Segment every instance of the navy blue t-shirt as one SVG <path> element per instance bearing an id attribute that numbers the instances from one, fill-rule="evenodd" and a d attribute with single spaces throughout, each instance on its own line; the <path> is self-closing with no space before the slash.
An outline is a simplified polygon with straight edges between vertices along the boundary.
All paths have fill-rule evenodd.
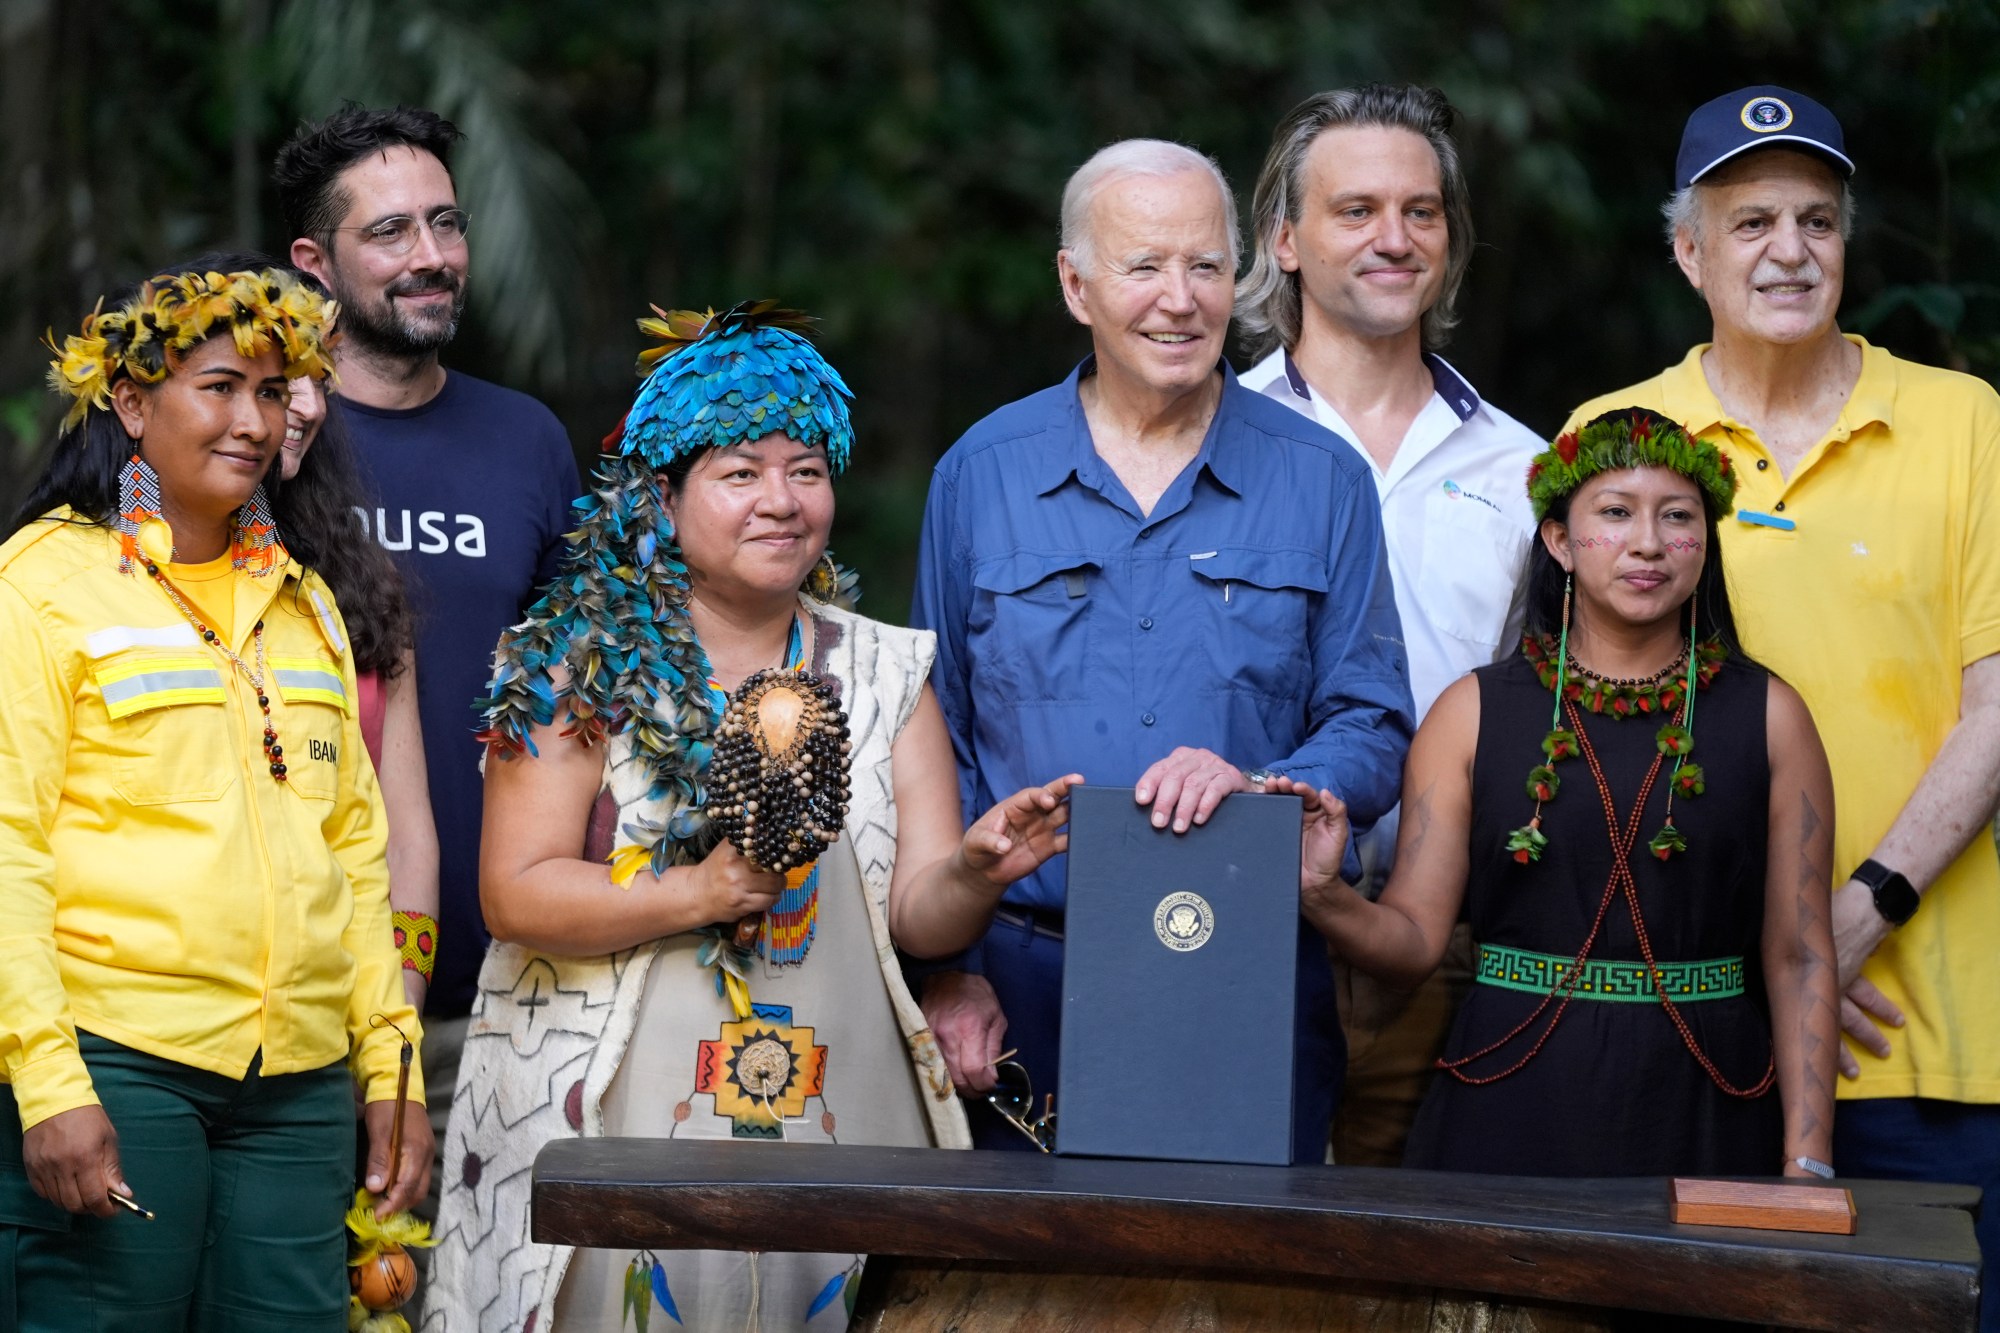
<path id="1" fill-rule="evenodd" d="M 555 571 L 571 521 L 570 503 L 582 490 L 569 438 L 550 410 L 526 395 L 453 371 L 436 397 L 417 409 L 384 410 L 337 398 L 335 402 L 376 499 L 364 515 L 366 530 L 391 552 L 406 578 L 416 620 L 417 683 L 430 790 L 440 849 L 440 937 L 437 964 L 426 1007 L 429 1014 L 451 1018 L 469 1013 L 488 937 L 478 905 L 478 862 L 483 794 L 473 701 L 485 694 L 495 647 L 502 630 L 517 622 Z"/>

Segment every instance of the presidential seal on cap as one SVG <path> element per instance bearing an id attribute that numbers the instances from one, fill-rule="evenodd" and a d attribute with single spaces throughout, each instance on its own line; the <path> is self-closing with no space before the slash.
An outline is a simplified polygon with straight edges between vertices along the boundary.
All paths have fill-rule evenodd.
<path id="1" fill-rule="evenodd" d="M 1780 87 L 1767 85 L 1745 88 L 1714 99 L 1695 110 L 1686 123 L 1676 162 L 1676 189 L 1686 189 L 1729 160 L 1760 148 L 1785 147 L 1822 157 L 1844 177 L 1853 175 L 1855 165 L 1845 152 L 1842 128 L 1832 113 L 1813 99 Z"/>

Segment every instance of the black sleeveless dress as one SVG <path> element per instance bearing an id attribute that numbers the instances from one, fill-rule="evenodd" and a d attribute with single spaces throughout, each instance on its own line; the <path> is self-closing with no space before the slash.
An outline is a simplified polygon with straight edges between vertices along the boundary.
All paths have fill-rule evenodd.
<path id="1" fill-rule="evenodd" d="M 1656 996 L 1603 1000 L 1578 993 L 1536 1056 L 1511 1076 L 1475 1087 L 1439 1070 L 1414 1125 L 1406 1166 L 1485 1173 L 1572 1176 L 1779 1173 L 1782 1160 L 1782 1111 L 1776 1087 L 1751 1100 L 1726 1094 L 1692 1054 Z M 1732 657 L 1697 696 L 1692 758 L 1705 772 L 1705 793 L 1673 801 L 1673 814 L 1689 845 L 1662 863 L 1646 847 L 1664 822 L 1670 759 L 1653 784 L 1630 859 L 1647 936 L 1660 965 L 1741 959 L 1740 973 L 1728 965 L 1674 973 L 1668 993 L 1722 992 L 1730 997 L 1676 1001 L 1699 1046 L 1733 1087 L 1746 1090 L 1762 1081 L 1773 1054 L 1761 957 L 1769 788 L 1765 719 L 1768 676 Z M 1481 970 L 1523 987 L 1536 972 L 1535 953 L 1572 961 L 1589 933 L 1613 866 L 1613 851 L 1596 782 L 1582 755 L 1557 763 L 1562 788 L 1541 812 L 1548 845 L 1534 864 L 1517 864 L 1504 849 L 1508 836 L 1534 813 L 1524 784 L 1549 727 L 1554 695 L 1519 654 L 1478 671 L 1481 715 L 1472 782 L 1471 862 L 1465 909 L 1476 944 L 1498 948 L 1481 956 Z M 1659 716 L 1615 717 L 1582 711 L 1582 726 L 1604 770 L 1622 827 L 1655 755 Z M 1480 981 L 1457 1016 L 1444 1058 L 1458 1060 L 1501 1039 L 1531 1014 L 1547 993 Z M 1622 890 L 1607 908 L 1591 960 L 1642 962 L 1638 935 Z M 1558 996 L 1514 1042 L 1462 1069 L 1475 1078 L 1505 1071 L 1530 1050 L 1561 1002 Z M 1631 973 L 1619 972 L 1608 983 L 1615 993 L 1631 993 Z"/>

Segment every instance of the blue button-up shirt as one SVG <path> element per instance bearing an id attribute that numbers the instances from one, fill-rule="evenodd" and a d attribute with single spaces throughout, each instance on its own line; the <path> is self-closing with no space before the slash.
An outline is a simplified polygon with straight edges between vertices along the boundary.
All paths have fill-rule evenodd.
<path id="1" fill-rule="evenodd" d="M 1094 364 L 1088 359 L 1060 385 L 999 409 L 969 430 L 939 462 L 929 489 L 912 621 L 939 636 L 932 682 L 953 740 L 968 821 L 1011 792 L 1075 771 L 1094 784 L 1128 785 L 1177 746 L 1205 748 L 1244 768 L 1266 767 L 1334 791 L 1363 830 L 1394 805 L 1415 714 L 1374 483 L 1354 450 L 1299 414 L 1241 387 L 1225 363 L 1221 401 L 1200 451 L 1146 516 L 1094 448 L 1077 389 Z M 1007 902 L 1059 912 L 1065 903 L 1065 862 L 1059 856 L 1007 891 Z"/>

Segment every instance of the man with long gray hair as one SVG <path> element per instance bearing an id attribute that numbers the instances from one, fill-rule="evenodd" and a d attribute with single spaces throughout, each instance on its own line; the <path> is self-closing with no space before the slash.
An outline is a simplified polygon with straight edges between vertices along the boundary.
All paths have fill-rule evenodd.
<path id="1" fill-rule="evenodd" d="M 1097 784 L 1131 786 L 1156 827 L 1182 832 L 1205 821 L 1224 797 L 1285 774 L 1336 794 L 1359 823 L 1370 824 L 1392 805 L 1412 728 L 1409 687 L 1376 502 L 1360 459 L 1325 430 L 1241 386 L 1223 357 L 1237 256 L 1233 197 L 1213 161 L 1179 144 L 1135 139 L 1104 148 L 1073 174 L 1063 198 L 1059 281 L 1071 317 L 1089 329 L 1092 352 L 1063 383 L 1002 408 L 971 428 L 936 466 L 925 515 L 912 623 L 938 633 L 932 682 L 954 743 L 966 809 L 986 809 L 984 794 L 1075 771 Z M 1010 888 L 983 942 L 957 967 L 928 977 L 922 1004 L 957 1085 L 968 1094 L 991 1090 L 1004 1036 L 1038 1089 L 1056 1087 L 1067 870 L 1059 857 Z M 1300 932 L 1293 1117 L 1297 1158 L 1320 1161 L 1343 1063 L 1326 949 L 1310 930 Z M 1028 1147 L 1016 1130 L 975 1102 L 973 1135 L 978 1146 Z"/>
<path id="2" fill-rule="evenodd" d="M 1438 90 L 1381 84 L 1316 94 L 1281 120 L 1255 189 L 1252 212 L 1256 256 L 1237 293 L 1238 325 L 1258 362 L 1241 383 L 1316 421 L 1344 440 L 1371 476 L 1379 502 L 1419 719 L 1448 684 L 1514 647 L 1522 627 L 1518 591 L 1534 527 L 1521 479 L 1541 441 L 1482 397 L 1436 353 L 1457 320 L 1456 303 L 1474 240 L 1466 186 L 1450 129 L 1454 111 Z M 1414 992 L 1402 992 L 1336 964 L 1349 1050 L 1349 1075 L 1334 1130 L 1335 1159 L 1358 1165 L 1396 1165 L 1469 973 L 1469 943 L 1461 927 L 1444 968 Z M 1391 866 L 1399 821 L 1393 811 L 1361 843 L 1365 892 L 1378 895 Z"/>

